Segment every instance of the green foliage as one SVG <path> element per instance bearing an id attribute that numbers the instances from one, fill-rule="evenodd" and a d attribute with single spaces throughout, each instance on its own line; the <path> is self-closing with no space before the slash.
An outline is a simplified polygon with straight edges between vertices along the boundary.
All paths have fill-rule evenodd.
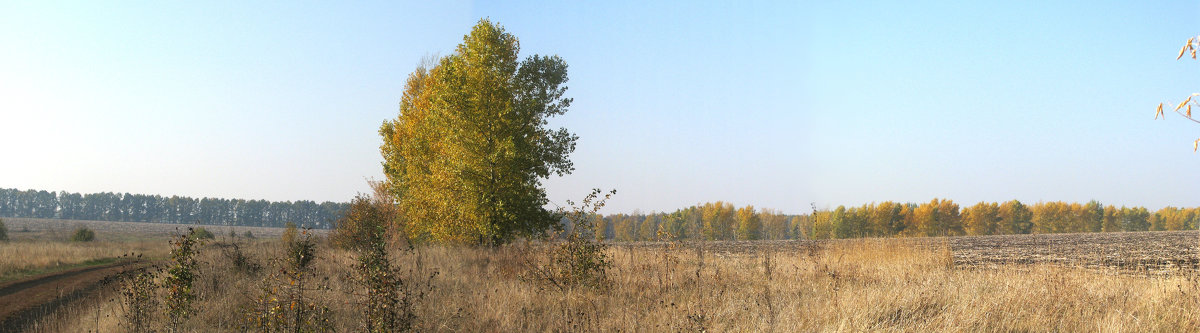
<path id="1" fill-rule="evenodd" d="M 0 219 L 0 241 L 8 241 L 9 239 L 8 235 L 7 228 L 2 219 Z"/>
<path id="2" fill-rule="evenodd" d="M 76 229 L 70 238 L 70 241 L 75 242 L 92 242 L 95 238 L 95 232 L 91 230 L 86 228 L 81 227 Z"/>
<path id="3" fill-rule="evenodd" d="M 0 216 L 32 218 L 134 222 L 174 223 L 181 224 L 200 222 L 207 224 L 226 221 L 245 226 L 281 226 L 285 222 L 281 217 L 290 215 L 302 224 L 323 227 L 323 223 L 335 219 L 345 207 L 345 203 L 324 202 L 320 203 L 304 200 L 281 202 L 270 202 L 263 200 L 226 199 L 214 198 L 199 198 L 106 192 L 102 193 L 89 193 L 51 192 L 43 190 L 20 190 L 0 187 L 0 202 L 7 203 L 0 206 Z"/>
<path id="4" fill-rule="evenodd" d="M 664 217 L 662 224 L 660 224 L 663 234 L 668 235 L 670 239 L 662 239 L 665 240 L 675 241 L 688 238 L 691 234 L 689 232 L 689 214 L 683 210 L 679 210 Z"/>
<path id="5" fill-rule="evenodd" d="M 548 129 L 547 118 L 566 113 L 572 99 L 566 98 L 567 64 L 557 56 L 530 56 L 518 62 L 518 39 L 487 19 L 480 21 L 451 54 L 419 68 L 409 76 L 401 102 L 399 116 L 381 126 L 383 164 L 389 190 L 399 204 L 400 212 L 414 237 L 439 242 L 500 245 L 520 236 L 538 236 L 558 225 L 555 215 L 543 208 L 548 202 L 540 181 L 552 174 L 564 175 L 574 170 L 568 156 L 575 148 L 576 136 L 563 129 Z"/>
<path id="6" fill-rule="evenodd" d="M 168 322 L 168 330 L 172 332 L 182 331 L 182 325 L 195 311 L 192 306 L 197 296 L 194 285 L 196 278 L 198 262 L 196 258 L 200 244 L 195 229 L 188 228 L 188 233 L 177 236 L 171 241 L 172 246 L 171 257 L 172 262 L 162 283 L 166 290 L 165 309 Z"/>
<path id="7" fill-rule="evenodd" d="M 215 235 L 211 232 L 202 227 L 198 227 L 193 231 L 192 235 L 198 239 L 204 240 L 207 239 L 215 239 Z"/>
<path id="8" fill-rule="evenodd" d="M 617 191 L 613 190 L 600 198 L 600 189 L 594 189 L 576 208 L 574 202 L 568 201 L 568 205 L 573 207 L 570 212 L 560 210 L 559 213 L 570 221 L 575 226 L 562 242 L 549 247 L 547 251 L 536 257 L 532 256 L 527 257 L 526 265 L 529 273 L 525 278 L 548 284 L 564 291 L 578 287 L 584 287 L 602 290 L 610 288 L 610 280 L 606 274 L 612 264 L 607 252 L 608 246 L 604 243 L 596 240 L 591 235 L 595 230 L 595 221 L 600 218 L 597 213 Z"/>

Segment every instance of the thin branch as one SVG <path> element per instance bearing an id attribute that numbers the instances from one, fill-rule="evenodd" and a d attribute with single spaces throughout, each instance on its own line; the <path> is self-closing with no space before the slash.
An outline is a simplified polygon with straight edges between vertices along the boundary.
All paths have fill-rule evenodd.
<path id="1" fill-rule="evenodd" d="M 1187 119 L 1197 123 L 1200 123 L 1200 120 L 1198 120 L 1192 117 L 1187 116 L 1187 115 L 1178 109 L 1175 109 L 1177 110 L 1173 110 L 1181 116 Z"/>

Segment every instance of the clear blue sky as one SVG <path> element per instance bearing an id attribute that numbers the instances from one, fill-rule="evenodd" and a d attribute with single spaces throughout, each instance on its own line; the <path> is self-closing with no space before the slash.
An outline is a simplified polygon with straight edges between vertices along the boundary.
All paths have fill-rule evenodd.
<path id="1" fill-rule="evenodd" d="M 366 189 L 365 178 L 382 178 L 376 129 L 384 119 L 395 117 L 404 79 L 425 56 L 449 53 L 479 18 L 489 17 L 520 38 L 523 54 L 560 54 L 570 65 L 572 112 L 552 122 L 579 134 L 575 174 L 545 181 L 551 200 L 578 199 L 593 187 L 619 189 L 607 212 L 666 211 L 701 202 L 722 200 L 802 214 L 814 201 L 820 208 L 887 200 L 921 202 L 941 196 L 967 205 L 979 201 L 1098 200 L 1115 205 L 1200 206 L 1200 155 L 1190 151 L 1200 127 L 1175 116 L 1154 122 L 1153 106 L 1200 91 L 1200 62 L 1173 59 L 1185 39 L 1200 33 L 1200 5 L 1188 2 L 864 2 L 844 4 L 782 2 L 647 4 L 642 2 L 524 3 L 384 2 L 376 4 L 199 2 L 192 3 L 0 1 L 0 187 L 95 192 L 103 191 L 280 200 L 344 201 Z"/>

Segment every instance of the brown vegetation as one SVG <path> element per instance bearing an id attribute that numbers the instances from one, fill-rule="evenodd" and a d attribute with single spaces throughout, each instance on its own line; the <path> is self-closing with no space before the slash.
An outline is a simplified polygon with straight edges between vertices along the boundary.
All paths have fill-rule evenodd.
<path id="1" fill-rule="evenodd" d="M 657 243 L 609 247 L 608 288 L 555 288 L 522 278 L 527 272 L 527 255 L 556 244 L 535 243 L 517 244 L 496 248 L 424 247 L 411 251 L 391 251 L 388 257 L 405 283 L 399 291 L 423 296 L 411 299 L 412 328 L 421 331 L 853 331 L 876 330 L 927 331 L 1188 331 L 1200 324 L 1200 315 L 1193 310 L 1200 301 L 1200 277 L 1194 269 L 1176 269 L 1167 274 L 1146 274 L 1136 269 L 1119 271 L 1087 265 L 1095 247 L 1108 249 L 1103 256 L 1139 257 L 1142 249 L 1162 249 L 1162 256 L 1195 255 L 1197 236 L 1192 232 L 1111 234 L 1113 239 L 1087 239 L 1098 234 L 907 239 L 870 239 L 810 242 Z M 205 250 L 199 257 L 195 307 L 201 310 L 181 326 L 202 331 L 238 331 L 247 326 L 245 310 L 261 286 L 263 274 L 238 269 L 222 251 Z M 304 299 L 328 311 L 326 330 L 357 331 L 366 327 L 362 296 L 365 287 L 354 279 L 360 253 L 319 245 L 307 272 Z M 63 329 L 114 331 L 98 319 L 102 310 L 120 318 L 120 308 L 103 304 L 80 311 Z M 272 258 L 286 258 L 287 247 L 273 241 L 242 244 L 247 260 L 280 269 Z M 1032 258 L 1049 258 L 1052 252 L 1080 260 L 990 259 L 1030 252 Z M 1128 245 L 1105 245 L 1127 240 Z"/>
<path id="2" fill-rule="evenodd" d="M 100 241 L 83 243 L 75 242 L 49 242 L 13 241 L 0 246 L 0 282 L 51 271 L 61 270 L 91 263 L 101 263 L 133 253 L 140 254 L 149 257 L 160 258 L 165 256 L 168 248 L 166 243 L 157 241 L 123 242 Z"/>

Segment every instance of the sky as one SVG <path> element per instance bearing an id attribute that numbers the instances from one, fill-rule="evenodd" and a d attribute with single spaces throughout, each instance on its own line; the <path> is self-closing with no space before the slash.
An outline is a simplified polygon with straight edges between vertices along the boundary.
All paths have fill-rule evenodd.
<path id="1" fill-rule="evenodd" d="M 550 121 L 579 135 L 572 174 L 543 181 L 553 206 L 580 199 L 592 188 L 618 189 L 604 212 L 665 211 L 717 200 L 793 213 L 881 201 L 920 202 L 946 197 L 966 206 L 981 201 L 1098 201 L 1119 206 L 1200 206 L 1200 155 L 1191 151 L 1200 126 L 1171 113 L 1166 120 L 1153 120 L 1159 102 L 1173 104 L 1199 89 L 1200 61 L 1174 59 L 1186 39 L 1200 33 L 1200 4 L 1192 2 L 1001 1 L 933 2 L 712 2 L 648 3 L 641 1 L 568 2 L 505 2 L 401 1 L 347 3 L 283 2 L 0 2 L 0 187 L 75 192 L 115 192 L 275 200 L 345 201 L 368 189 L 367 179 L 383 179 L 377 129 L 385 119 L 396 118 L 405 77 L 426 57 L 449 54 L 481 17 L 494 21 L 519 38 L 523 56 L 558 54 L 569 64 L 571 111 Z"/>

